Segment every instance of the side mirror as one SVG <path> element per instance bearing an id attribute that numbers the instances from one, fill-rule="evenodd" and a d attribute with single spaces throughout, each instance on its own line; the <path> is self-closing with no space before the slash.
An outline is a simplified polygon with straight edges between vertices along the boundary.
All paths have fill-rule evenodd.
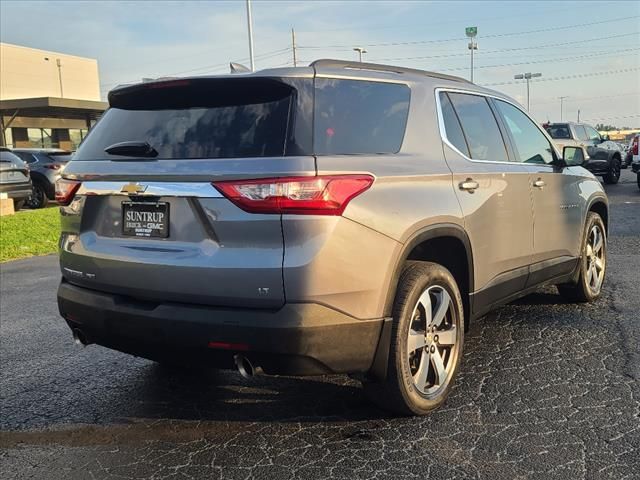
<path id="1" fill-rule="evenodd" d="M 610 140 L 610 136 L 608 135 L 604 135 L 603 137 L 602 135 L 602 140 L 604 141 L 608 141 Z"/>
<path id="2" fill-rule="evenodd" d="M 580 166 L 584 164 L 586 159 L 585 151 L 582 147 L 568 146 L 563 147 L 563 159 L 566 166 Z"/>

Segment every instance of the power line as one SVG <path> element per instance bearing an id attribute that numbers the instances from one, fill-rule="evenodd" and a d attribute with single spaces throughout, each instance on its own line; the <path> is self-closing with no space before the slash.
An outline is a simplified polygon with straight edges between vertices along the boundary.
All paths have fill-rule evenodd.
<path id="1" fill-rule="evenodd" d="M 615 38 L 640 35 L 640 32 L 632 32 L 629 33 L 614 35 L 603 37 L 586 39 L 569 42 L 565 42 L 533 46 L 502 49 L 484 51 L 483 54 L 499 53 L 506 52 L 527 50 L 531 50 L 578 44 L 583 44 L 586 42 L 593 42 Z M 426 56 L 404 57 L 396 57 L 372 59 L 371 62 L 380 61 L 409 60 L 440 58 L 444 58 L 458 56 L 467 56 L 467 53 L 457 53 L 453 54 L 447 54 Z"/>
<path id="2" fill-rule="evenodd" d="M 640 114 L 633 114 L 631 115 L 619 116 L 601 117 L 597 118 L 585 119 L 585 121 L 607 120 L 614 119 L 619 119 L 636 118 L 640 117 Z"/>
<path id="3" fill-rule="evenodd" d="M 629 68 L 614 70 L 571 75 L 554 77 L 547 78 L 543 78 L 538 80 L 531 80 L 532 83 L 537 83 L 542 82 L 564 80 L 578 78 L 582 78 L 596 76 L 600 76 L 618 74 L 628 73 L 640 70 L 640 67 L 632 67 L 634 68 Z M 501 82 L 485 84 L 482 84 L 482 86 L 497 86 L 517 84 L 521 82 L 509 81 L 507 82 Z"/>
<path id="4" fill-rule="evenodd" d="M 596 21 L 582 24 L 575 24 L 525 31 L 497 34 L 483 35 L 481 39 L 497 38 L 511 36 L 518 36 L 536 33 L 542 33 L 597 25 L 633 19 L 640 18 L 640 15 L 626 17 L 621 17 L 613 19 Z M 366 47 L 397 46 L 414 45 L 440 43 L 465 40 L 465 37 L 454 37 L 456 38 L 439 39 L 412 41 L 396 42 L 370 43 L 366 43 Z M 349 48 L 353 45 L 329 45 L 327 46 L 299 46 L 300 49 L 322 49 L 345 48 Z"/>
<path id="5" fill-rule="evenodd" d="M 219 68 L 228 67 L 229 62 L 207 65 L 177 72 L 162 74 L 156 77 L 163 77 L 195 72 L 203 70 L 215 69 Z M 255 59 L 261 61 L 290 53 L 291 47 L 284 48 L 268 52 L 255 56 Z M 137 79 L 128 81 L 116 82 L 105 84 L 101 84 L 101 91 L 107 90 L 110 87 L 117 85 L 137 82 L 140 80 Z M 239 60 L 240 63 L 248 60 L 248 56 Z"/>
<path id="6" fill-rule="evenodd" d="M 612 98 L 625 97 L 636 96 L 640 95 L 640 92 L 634 92 L 632 93 L 625 93 L 612 95 L 593 97 L 570 97 L 570 99 L 567 103 L 585 102 Z M 553 104 L 557 103 L 557 99 L 545 101 L 537 102 L 532 103 L 533 106 L 549 104 Z"/>
<path id="7" fill-rule="evenodd" d="M 605 52 L 602 52 L 578 56 L 559 58 L 544 59 L 526 62 L 507 63 L 488 65 L 481 65 L 474 67 L 478 69 L 495 68 L 511 66 L 516 66 L 536 64 L 551 63 L 567 61 L 574 61 L 596 57 L 602 56 L 611 55 L 610 50 Z M 436 69 L 441 72 L 452 71 L 460 71 L 467 70 L 469 67 L 455 67 L 457 68 Z M 632 52 L 637 52 L 638 48 L 628 48 L 630 49 L 616 50 L 616 57 L 625 56 L 619 53 L 634 51 Z"/>

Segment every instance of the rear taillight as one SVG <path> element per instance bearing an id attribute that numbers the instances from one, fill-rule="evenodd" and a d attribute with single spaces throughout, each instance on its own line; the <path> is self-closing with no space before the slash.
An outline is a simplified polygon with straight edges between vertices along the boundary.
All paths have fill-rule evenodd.
<path id="1" fill-rule="evenodd" d="M 632 150 L 633 155 L 638 155 L 639 149 L 639 139 L 637 136 L 633 139 Z"/>
<path id="2" fill-rule="evenodd" d="M 269 178 L 250 180 L 226 181 L 212 183 L 223 195 L 245 211 L 253 213 L 293 214 L 322 215 L 341 215 L 351 199 L 368 189 L 375 179 L 369 175 L 326 175 L 324 176 Z"/>
<path id="3" fill-rule="evenodd" d="M 70 204 L 73 199 L 75 194 L 79 188 L 81 184 L 81 182 L 73 180 L 63 179 L 61 178 L 56 181 L 55 188 L 55 199 L 60 205 L 65 206 Z"/>

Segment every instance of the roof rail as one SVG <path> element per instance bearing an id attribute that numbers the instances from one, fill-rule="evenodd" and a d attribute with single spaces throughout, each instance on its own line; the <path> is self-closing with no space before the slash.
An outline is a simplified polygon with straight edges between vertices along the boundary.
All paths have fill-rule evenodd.
<path id="1" fill-rule="evenodd" d="M 412 74 L 466 83 L 472 83 L 463 78 L 455 76 L 422 70 L 403 67 L 355 61 L 349 61 L 329 59 L 320 59 L 311 63 L 309 66 L 315 69 L 320 68 L 334 68 L 355 69 L 373 71 L 379 71 L 400 74 Z"/>

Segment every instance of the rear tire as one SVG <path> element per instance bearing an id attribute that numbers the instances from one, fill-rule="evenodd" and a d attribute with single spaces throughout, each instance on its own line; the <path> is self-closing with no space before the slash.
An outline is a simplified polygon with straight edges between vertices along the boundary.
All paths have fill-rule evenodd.
<path id="1" fill-rule="evenodd" d="M 603 179 L 606 184 L 617 184 L 619 180 L 620 176 L 620 159 L 615 157 L 611 160 L 609 168 L 609 172 L 603 176 Z"/>
<path id="2" fill-rule="evenodd" d="M 607 244 L 605 227 L 601 218 L 596 212 L 589 212 L 587 218 L 583 235 L 578 279 L 576 283 L 568 284 L 562 284 L 557 286 L 559 293 L 568 300 L 574 302 L 592 302 L 600 296 L 606 273 L 606 254 Z"/>
<path id="3" fill-rule="evenodd" d="M 430 262 L 409 262 L 400 277 L 393 308 L 393 319 L 386 380 L 364 384 L 365 393 L 370 400 L 382 408 L 404 415 L 423 415 L 438 407 L 445 401 L 452 386 L 462 358 L 464 334 L 464 313 L 460 292 L 454 277 L 444 266 Z"/>
<path id="4" fill-rule="evenodd" d="M 27 207 L 31 209 L 36 209 L 43 208 L 48 204 L 48 199 L 45 188 L 42 184 L 38 183 L 34 183 L 32 189 L 32 194 L 29 198 L 26 203 Z"/>

